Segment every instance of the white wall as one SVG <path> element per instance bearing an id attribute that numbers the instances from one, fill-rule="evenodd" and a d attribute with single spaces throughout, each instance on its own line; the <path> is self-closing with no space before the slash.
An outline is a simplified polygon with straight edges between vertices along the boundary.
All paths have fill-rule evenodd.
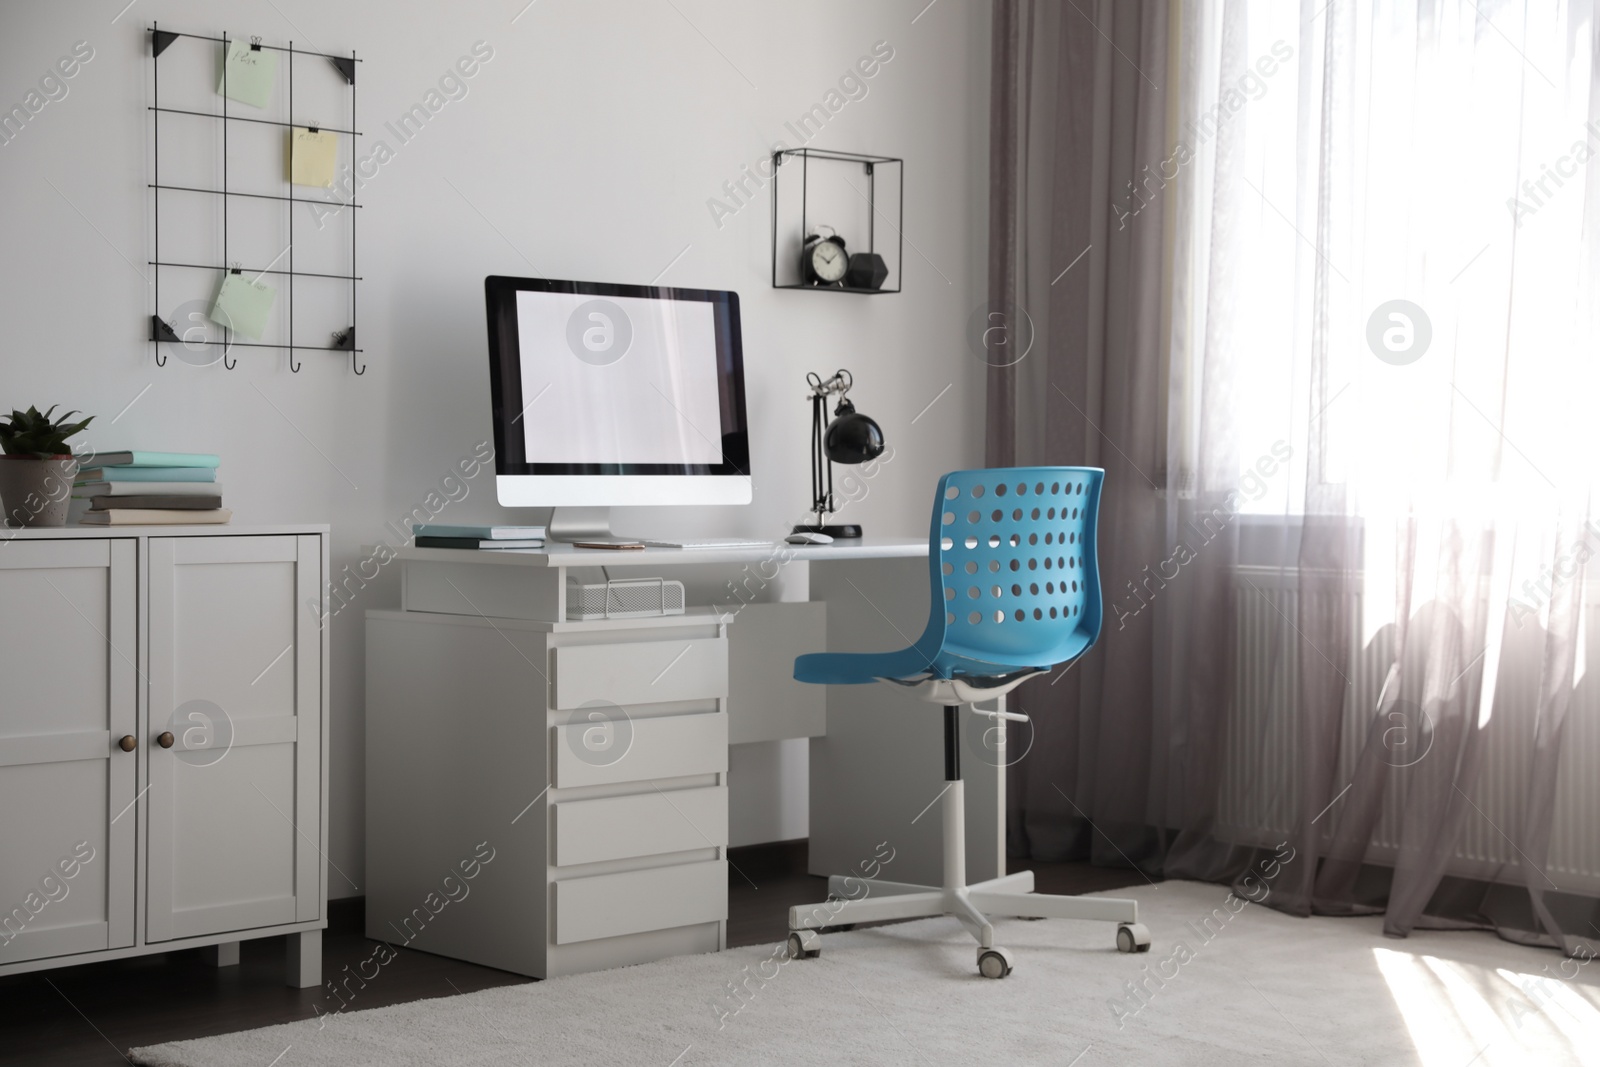
<path id="1" fill-rule="evenodd" d="M 0 105 L 20 104 L 57 59 L 87 40 L 95 55 L 0 151 L 0 322 L 0 408 L 57 403 L 98 415 L 97 445 L 218 452 L 234 521 L 329 521 L 337 571 L 404 516 L 491 432 L 481 279 L 491 273 L 725 288 L 741 292 L 756 485 L 753 507 L 622 514 L 625 525 L 670 533 L 776 535 L 799 517 L 807 498 L 805 372 L 855 371 L 859 407 L 881 421 L 897 456 L 848 515 L 882 534 L 921 535 L 936 474 L 982 460 L 982 365 L 964 351 L 962 331 L 983 290 L 988 4 L 957 1 L 756 3 L 704 0 L 504 0 L 482 3 L 141 0 L 118 15 L 122 2 L 0 2 Z M 341 357 L 307 352 L 296 376 L 280 353 L 242 350 L 238 369 L 155 364 L 145 325 L 150 312 L 150 20 L 172 28 L 361 54 L 358 121 L 365 156 L 383 139 L 395 153 L 360 191 L 360 338 L 370 370 L 358 379 Z M 906 157 L 904 293 L 874 298 L 773 291 L 768 285 L 770 212 L 765 191 L 718 226 L 706 202 L 780 140 L 797 143 L 784 124 L 808 110 L 879 40 L 894 49 L 862 99 L 845 104 L 811 144 Z M 387 572 L 333 621 L 331 861 L 362 883 L 362 609 L 394 603 L 394 577 Z M 494 54 L 406 145 L 386 130 L 481 40 Z M 776 833 L 794 825 L 794 775 L 753 775 L 744 799 Z M 209 122 L 164 119 L 162 169 L 216 156 Z M 163 194 L 163 242 L 181 213 L 194 220 L 175 231 L 207 246 L 219 219 L 211 205 Z M 497 508 L 488 475 L 445 511 L 449 521 L 529 519 Z M 271 222 L 251 237 L 246 213 L 230 219 L 236 259 L 255 259 L 245 242 L 273 240 Z M 326 336 L 316 298 L 299 288 L 307 336 Z M 776 752 L 745 756 L 750 768 L 786 768 L 793 758 Z M 180 274 L 162 272 L 162 313 L 172 314 Z M 313 116 L 333 126 L 337 107 L 323 100 Z M 161 93 L 179 92 L 177 62 Z M 296 232 L 315 230 L 309 208 Z M 355 892 L 335 877 L 335 896 Z"/>

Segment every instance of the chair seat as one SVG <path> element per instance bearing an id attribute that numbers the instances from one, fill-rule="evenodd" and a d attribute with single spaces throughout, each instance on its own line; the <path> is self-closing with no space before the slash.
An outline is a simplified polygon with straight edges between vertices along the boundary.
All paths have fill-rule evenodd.
<path id="1" fill-rule="evenodd" d="M 797 656 L 794 669 L 795 680 L 812 684 L 845 685 L 866 684 L 882 680 L 913 682 L 930 676 L 945 679 L 955 678 L 996 679 L 1022 671 L 1049 670 L 1050 664 L 988 662 L 959 656 L 946 651 L 932 658 L 914 647 L 898 651 L 883 653 L 815 653 Z"/>

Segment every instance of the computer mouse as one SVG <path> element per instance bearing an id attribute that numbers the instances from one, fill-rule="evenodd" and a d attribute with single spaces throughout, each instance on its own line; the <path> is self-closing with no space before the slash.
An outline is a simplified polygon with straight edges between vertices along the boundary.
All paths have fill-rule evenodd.
<path id="1" fill-rule="evenodd" d="M 819 545 L 831 544 L 834 540 L 832 536 L 818 532 L 807 532 L 803 531 L 790 534 L 785 539 L 788 544 Z"/>

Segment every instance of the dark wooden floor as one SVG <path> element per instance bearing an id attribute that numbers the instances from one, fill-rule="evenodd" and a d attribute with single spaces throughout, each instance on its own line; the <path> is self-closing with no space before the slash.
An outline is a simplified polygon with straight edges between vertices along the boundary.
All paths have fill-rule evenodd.
<path id="1" fill-rule="evenodd" d="M 338 1007 L 323 989 L 292 990 L 283 984 L 284 938 L 243 942 L 240 966 L 218 969 L 206 965 L 197 949 L 0 978 L 0 1064 L 107 1065 L 126 1063 L 125 1051 L 132 1047 L 218 1034 L 307 1018 Z M 806 843 L 800 841 L 731 849 L 728 945 L 778 944 L 787 934 L 787 910 L 791 905 L 821 901 L 826 896 L 827 880 L 805 874 Z M 400 950 L 397 958 L 383 967 L 383 980 L 369 985 L 348 1008 L 358 1010 L 530 981 L 525 977 L 414 951 Z M 361 900 L 333 901 L 324 939 L 324 974 L 330 976 L 369 957 L 377 944 L 364 938 Z M 1137 871 L 1094 868 L 1080 864 L 1018 864 L 1010 869 L 1034 868 L 1039 892 L 1080 893 L 1145 884 Z"/>

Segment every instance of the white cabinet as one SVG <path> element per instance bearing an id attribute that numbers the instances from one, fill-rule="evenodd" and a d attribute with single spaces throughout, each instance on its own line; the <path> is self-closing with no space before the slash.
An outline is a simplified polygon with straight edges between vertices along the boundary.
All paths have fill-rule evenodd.
<path id="1" fill-rule="evenodd" d="M 200 532 L 164 527 L 119 534 L 79 529 L 14 531 L 0 546 L 0 809 L 17 814 L 0 822 L 0 973 L 290 932 L 291 985 L 320 982 L 319 930 L 325 926 L 325 635 L 320 624 L 327 533 L 323 527 L 225 528 Z"/>

